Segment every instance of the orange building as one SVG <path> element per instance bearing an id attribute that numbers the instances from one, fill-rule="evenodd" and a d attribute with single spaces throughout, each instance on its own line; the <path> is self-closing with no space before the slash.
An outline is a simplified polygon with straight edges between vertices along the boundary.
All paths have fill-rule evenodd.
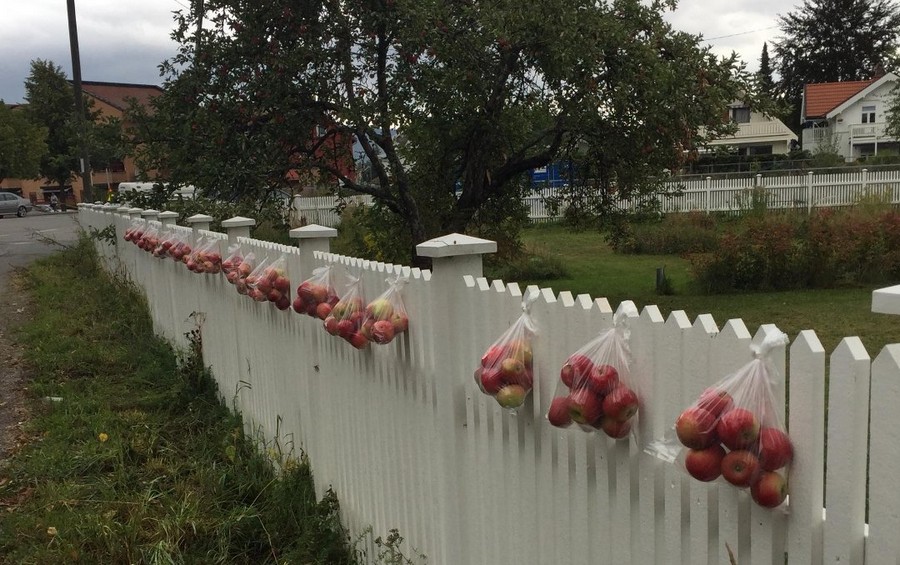
<path id="1" fill-rule="evenodd" d="M 115 117 L 122 121 L 124 127 L 128 127 L 129 123 L 126 113 L 131 99 L 146 107 L 154 97 L 163 93 L 160 87 L 151 85 L 82 81 L 82 89 L 85 99 L 93 100 L 93 109 L 100 112 L 101 117 Z M 92 171 L 93 195 L 95 200 L 103 200 L 108 189 L 115 190 L 121 182 L 136 181 L 139 174 L 131 157 L 126 157 L 122 162 L 112 163 L 108 169 Z M 47 179 L 21 179 L 7 178 L 0 181 L 0 190 L 16 192 L 36 203 L 46 203 L 53 193 L 59 194 L 59 187 Z M 81 175 L 74 174 L 70 180 L 71 184 L 66 187 L 66 195 L 69 202 L 82 201 L 83 189 Z"/>

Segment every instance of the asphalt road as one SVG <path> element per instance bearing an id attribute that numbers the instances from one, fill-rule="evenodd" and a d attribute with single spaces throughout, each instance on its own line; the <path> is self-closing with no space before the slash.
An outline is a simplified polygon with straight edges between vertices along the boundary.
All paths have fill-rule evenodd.
<path id="1" fill-rule="evenodd" d="M 9 273 L 15 268 L 24 266 L 34 260 L 60 250 L 59 246 L 46 242 L 45 238 L 52 239 L 64 244 L 69 244 L 77 240 L 78 226 L 75 220 L 77 215 L 73 212 L 61 213 L 45 213 L 34 211 L 21 218 L 11 215 L 5 215 L 0 221 L 0 291 L 5 290 Z"/>

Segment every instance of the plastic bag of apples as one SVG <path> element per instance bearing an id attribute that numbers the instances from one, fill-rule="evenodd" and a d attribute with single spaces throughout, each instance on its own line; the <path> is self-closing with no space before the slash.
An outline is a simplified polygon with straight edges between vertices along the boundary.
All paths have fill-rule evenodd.
<path id="1" fill-rule="evenodd" d="M 221 269 L 226 279 L 229 283 L 234 284 L 240 276 L 240 272 L 238 268 L 243 261 L 243 253 L 240 244 L 236 243 L 232 243 L 227 249 L 225 258 L 222 262 Z"/>
<path id="2" fill-rule="evenodd" d="M 350 277 L 350 282 L 345 293 L 334 306 L 326 317 L 323 324 L 326 331 L 330 334 L 342 338 L 358 349 L 365 349 L 370 341 L 360 332 L 366 303 L 360 278 Z"/>
<path id="3" fill-rule="evenodd" d="M 586 431 L 602 430 L 608 436 L 615 439 L 625 438 L 631 432 L 639 406 L 639 397 L 631 385 L 631 355 L 628 343 L 630 332 L 627 327 L 627 317 L 634 308 L 626 308 L 616 315 L 614 327 L 604 332 L 568 357 L 560 372 L 560 379 L 547 414 L 548 421 L 554 426 L 565 428 L 575 423 Z"/>
<path id="4" fill-rule="evenodd" d="M 197 244 L 189 255 L 186 264 L 187 268 L 191 271 L 198 274 L 218 274 L 221 270 L 221 265 L 222 261 L 219 246 L 219 240 L 212 238 L 200 238 Z"/>
<path id="5" fill-rule="evenodd" d="M 255 269 L 257 264 L 256 255 L 252 252 L 248 252 L 238 259 L 234 257 L 236 276 L 233 277 L 233 283 L 238 293 L 242 295 L 248 295 L 250 290 L 248 279 Z"/>
<path id="6" fill-rule="evenodd" d="M 246 280 L 249 287 L 248 296 L 259 302 L 271 302 L 280 310 L 287 310 L 291 305 L 289 296 L 291 284 L 287 274 L 285 257 L 282 255 L 274 261 L 270 262 L 268 257 L 258 264 Z"/>
<path id="7" fill-rule="evenodd" d="M 530 294 L 522 303 L 523 312 L 519 317 L 483 354 L 480 365 L 474 372 L 475 381 L 483 393 L 492 397 L 504 408 L 514 410 L 523 405 L 526 397 L 533 387 L 534 376 L 533 367 L 533 342 L 537 334 L 537 327 L 530 313 L 530 305 L 536 298 L 538 294 Z"/>
<path id="8" fill-rule="evenodd" d="M 722 478 L 738 488 L 749 488 L 752 499 L 759 505 L 768 508 L 779 507 L 787 496 L 788 469 L 793 457 L 793 445 L 781 421 L 772 386 L 777 373 L 767 359 L 770 350 L 788 343 L 788 337 L 780 332 L 768 335 L 760 346 L 754 346 L 754 359 L 703 392 L 693 405 L 684 410 L 675 423 L 675 432 L 683 448 L 679 458 L 685 469 L 695 479 L 706 482 Z"/>
<path id="9" fill-rule="evenodd" d="M 303 281 L 296 290 L 297 297 L 292 301 L 292 309 L 299 314 L 304 314 L 324 321 L 330 314 L 334 306 L 338 303 L 339 299 L 333 283 L 333 273 L 335 268 L 331 265 L 315 268 L 311 277 Z"/>
<path id="10" fill-rule="evenodd" d="M 398 335 L 408 329 L 408 317 L 401 293 L 402 288 L 408 281 L 408 277 L 399 275 L 395 278 L 387 280 L 389 288 L 369 303 L 366 307 L 360 332 L 370 341 L 377 344 L 388 344 Z"/>

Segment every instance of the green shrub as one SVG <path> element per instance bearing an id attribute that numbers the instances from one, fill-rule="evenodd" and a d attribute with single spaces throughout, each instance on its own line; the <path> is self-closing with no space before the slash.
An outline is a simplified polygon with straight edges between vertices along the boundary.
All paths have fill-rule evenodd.
<path id="1" fill-rule="evenodd" d="M 681 254 L 705 252 L 715 248 L 717 237 L 717 226 L 715 218 L 702 212 L 688 212 L 666 215 L 661 221 L 655 222 L 631 223 L 613 243 L 613 247 L 617 252 L 639 254 Z"/>
<path id="2" fill-rule="evenodd" d="M 860 206 L 847 209 L 820 209 L 808 218 L 783 214 L 746 217 L 720 237 L 715 250 L 691 255 L 692 268 L 698 283 L 708 292 L 727 292 L 741 290 L 771 290 L 809 288 L 823 288 L 868 283 L 888 282 L 900 276 L 900 212 L 889 208 L 876 212 L 870 207 Z"/>
<path id="3" fill-rule="evenodd" d="M 570 275 L 563 262 L 559 257 L 541 249 L 532 248 L 522 251 L 514 256 L 502 261 L 493 260 L 492 256 L 485 256 L 485 275 L 491 279 L 500 279 L 507 282 L 518 281 L 533 282 L 566 278 Z"/>

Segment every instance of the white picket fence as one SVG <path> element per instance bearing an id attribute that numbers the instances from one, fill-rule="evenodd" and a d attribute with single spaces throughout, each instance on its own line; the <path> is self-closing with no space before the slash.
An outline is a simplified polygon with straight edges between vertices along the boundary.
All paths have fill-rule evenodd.
<path id="1" fill-rule="evenodd" d="M 768 511 L 753 504 L 747 493 L 721 483 L 702 484 L 642 450 L 644 443 L 670 433 L 675 418 L 702 390 L 751 359 L 750 345 L 777 329 L 767 324 L 752 332 L 740 319 L 717 321 L 705 314 L 692 321 L 681 311 L 665 318 L 651 305 L 630 320 L 635 383 L 642 402 L 635 436 L 623 441 L 550 426 L 544 418 L 564 359 L 613 323 L 614 310 L 606 299 L 542 289 L 532 311 L 540 330 L 534 350 L 536 386 L 517 415 L 505 411 L 476 387 L 472 373 L 485 349 L 519 316 L 523 290 L 517 284 L 481 278 L 481 255 L 491 244 L 453 234 L 419 247 L 434 260 L 432 272 L 329 254 L 325 231 L 316 227 L 293 248 L 246 238 L 248 222 L 238 219 L 227 235 L 194 229 L 195 234 L 239 243 L 259 256 L 285 256 L 294 288 L 318 266 L 333 264 L 362 279 L 367 298 L 384 291 L 387 277 L 401 272 L 410 278 L 403 294 L 410 317 L 409 331 L 390 344 L 359 351 L 323 330 L 321 321 L 242 297 L 219 275 L 197 275 L 170 260 L 158 260 L 122 239 L 123 232 L 142 211 L 80 204 L 78 217 L 87 230 L 116 225 L 116 245 L 96 241 L 107 268 L 123 271 L 145 291 L 157 331 L 179 346 L 202 312 L 203 351 L 225 401 L 242 412 L 249 427 L 265 440 L 309 455 L 319 496 L 331 485 L 339 497 L 344 522 L 354 538 L 369 530 L 381 536 L 393 527 L 433 565 L 591 563 L 718 565 L 728 563 L 726 543 L 741 564 L 900 564 L 900 489 L 896 484 L 900 462 L 900 344 L 886 346 L 873 361 L 858 337 L 845 338 L 829 358 L 813 330 L 802 331 L 774 360 L 784 377 L 775 388 L 782 400 L 789 382 L 789 430 L 796 450 L 786 511 Z M 156 225 L 156 213 L 144 211 L 144 221 Z M 362 543 L 374 556 L 370 535 Z"/>
<path id="2" fill-rule="evenodd" d="M 754 189 L 764 189 L 765 207 L 772 209 L 800 209 L 809 212 L 815 208 L 848 206 L 857 202 L 866 195 L 879 195 L 895 204 L 900 204 L 900 170 L 874 170 L 861 169 L 857 172 L 824 174 L 812 172 L 801 175 L 759 175 L 742 178 L 719 178 L 709 177 L 686 180 L 673 180 L 663 183 L 666 191 L 678 191 L 677 195 L 662 198 L 661 213 L 697 211 L 726 213 L 747 210 L 752 204 Z M 294 200 L 294 215 L 303 224 L 317 224 L 334 228 L 339 224 L 341 217 L 336 208 L 341 200 L 334 196 L 305 197 L 297 196 Z M 552 210 L 547 200 L 559 194 L 556 188 L 536 188 L 523 198 L 530 220 L 538 222 L 558 219 L 562 208 Z M 343 200 L 354 205 L 372 205 L 372 197 L 364 194 Z M 636 207 L 636 202 L 622 202 L 623 207 L 630 209 Z M 755 198 L 761 198 L 758 190 Z"/>

